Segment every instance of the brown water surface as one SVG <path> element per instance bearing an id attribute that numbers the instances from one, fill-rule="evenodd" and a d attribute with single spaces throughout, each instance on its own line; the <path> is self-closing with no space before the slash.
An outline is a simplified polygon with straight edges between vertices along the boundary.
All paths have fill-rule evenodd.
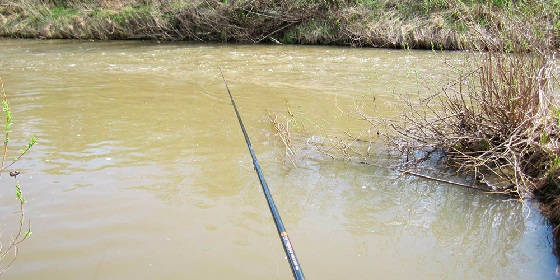
<path id="1" fill-rule="evenodd" d="M 358 124 L 342 117 L 336 105 L 351 108 L 353 97 L 376 94 L 378 116 L 395 116 L 400 108 L 395 93 L 417 94 L 417 76 L 441 77 L 446 70 L 441 57 L 456 58 L 457 53 L 295 46 L 168 44 L 141 42 L 96 42 L 0 40 L 0 71 L 16 118 L 11 140 L 17 147 L 33 134 L 40 139 L 27 158 L 17 165 L 28 202 L 26 212 L 32 223 L 33 237 L 23 243 L 17 261 L 5 275 L 6 279 L 286 279 L 292 278 L 248 153 L 218 71 L 220 66 L 230 83 L 273 194 L 308 279 L 552 279 L 555 263 L 548 238 L 550 231 L 537 211 L 512 200 L 411 177 L 399 177 L 394 170 L 327 160 L 312 156 L 301 160 L 297 169 L 285 164 L 283 147 L 273 133 L 264 113 L 285 111 L 286 104 L 316 122 L 327 124 L 327 133 L 342 135 L 346 128 L 358 128 Z M 10 181 L 4 181 L 0 190 L 0 224 L 4 241 L 17 225 L 15 191 Z M 382 156 L 373 160 L 387 166 L 392 162 Z"/>

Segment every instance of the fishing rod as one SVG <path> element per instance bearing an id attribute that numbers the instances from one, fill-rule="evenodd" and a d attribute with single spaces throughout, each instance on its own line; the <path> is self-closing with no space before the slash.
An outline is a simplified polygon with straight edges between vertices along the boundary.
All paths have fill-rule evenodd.
<path id="1" fill-rule="evenodd" d="M 256 171 L 271 213 L 274 221 L 288 261 L 290 265 L 295 280 L 303 280 L 305 278 L 300 265 L 281 218 L 263 174 L 259 163 L 254 152 L 253 148 L 237 107 L 221 69 L 220 68 L 220 73 L 224 82 L 226 89 L 228 93 L 242 131 L 253 162 L 254 167 Z"/>

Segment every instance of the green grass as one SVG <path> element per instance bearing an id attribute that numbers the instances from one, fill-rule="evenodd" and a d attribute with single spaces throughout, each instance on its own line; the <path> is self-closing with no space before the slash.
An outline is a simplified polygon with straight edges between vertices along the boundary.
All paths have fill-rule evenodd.
<path id="1" fill-rule="evenodd" d="M 57 20 L 70 17 L 70 16 L 77 15 L 78 13 L 77 9 L 68 8 L 60 6 L 57 6 L 49 10 L 50 12 L 48 15 L 49 18 L 53 20 Z"/>

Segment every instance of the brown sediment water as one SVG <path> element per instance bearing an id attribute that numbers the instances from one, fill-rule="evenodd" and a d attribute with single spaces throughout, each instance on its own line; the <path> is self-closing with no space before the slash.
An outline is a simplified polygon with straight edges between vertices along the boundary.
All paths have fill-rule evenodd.
<path id="1" fill-rule="evenodd" d="M 297 169 L 284 162 L 284 148 L 267 121 L 266 112 L 284 112 L 287 105 L 313 121 L 328 124 L 326 133 L 341 136 L 346 129 L 359 129 L 359 123 L 342 117 L 338 107 L 353 108 L 353 99 L 365 94 L 376 95 L 376 115 L 390 117 L 399 113 L 399 100 L 394 93 L 417 94 L 417 76 L 439 79 L 448 70 L 441 61 L 443 56 L 453 60 L 459 53 L 305 46 L 231 45 L 120 41 L 104 42 L 0 40 L 0 73 L 10 99 L 15 121 L 11 142 L 21 146 L 29 136 L 36 135 L 40 142 L 18 166 L 27 202 L 26 213 L 32 224 L 33 236 L 22 244 L 17 260 L 4 277 L 8 279 L 288 279 L 292 276 L 217 67 L 222 68 L 241 112 L 258 157 L 307 279 L 553 279 L 556 260 L 551 252 L 550 229 L 537 211 L 514 200 L 399 174 L 389 168 L 357 165 L 310 156 L 300 159 Z M 0 190 L 0 224 L 4 240 L 17 226 L 15 191 L 10 181 L 4 181 Z M 390 165 L 392 161 L 378 153 L 377 165 Z"/>

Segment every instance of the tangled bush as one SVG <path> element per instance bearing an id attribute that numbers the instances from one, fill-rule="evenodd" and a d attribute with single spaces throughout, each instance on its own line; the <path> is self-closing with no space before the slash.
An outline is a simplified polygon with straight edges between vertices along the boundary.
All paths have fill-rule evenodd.
<path id="1" fill-rule="evenodd" d="M 391 126 L 400 137 L 398 147 L 404 153 L 411 151 L 441 149 L 446 156 L 446 163 L 477 178 L 480 183 L 490 185 L 495 191 L 510 192 L 522 198 L 531 197 L 534 192 L 550 184 L 556 184 L 558 180 L 560 161 L 558 156 L 560 145 L 559 123 L 560 106 L 555 95 L 554 78 L 555 55 L 529 54 L 508 54 L 500 52 L 490 52 L 477 56 L 472 56 L 474 69 L 468 69 L 455 83 L 443 87 L 440 91 L 416 104 L 409 102 L 410 109 L 403 116 L 402 121 Z"/>

